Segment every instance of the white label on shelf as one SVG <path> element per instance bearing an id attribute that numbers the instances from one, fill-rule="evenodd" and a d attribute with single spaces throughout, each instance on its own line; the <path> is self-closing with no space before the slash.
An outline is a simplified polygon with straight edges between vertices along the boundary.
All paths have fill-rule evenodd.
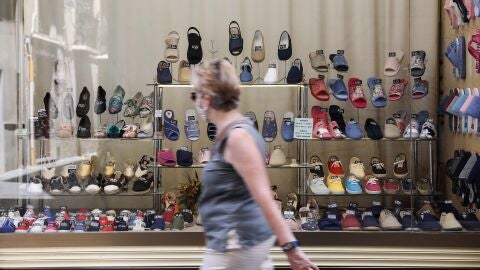
<path id="1" fill-rule="evenodd" d="M 71 164 L 73 165 L 67 165 L 67 170 L 69 174 L 72 173 L 74 173 L 72 174 L 76 173 L 77 169 L 77 165 Z"/>
<path id="2" fill-rule="evenodd" d="M 374 201 L 371 203 L 375 206 L 380 206 L 381 204 L 381 202 Z"/>
<path id="3" fill-rule="evenodd" d="M 163 115 L 163 111 L 161 110 L 155 110 L 155 117 L 157 118 L 161 118 Z"/>
<path id="4" fill-rule="evenodd" d="M 312 139 L 313 119 L 314 118 L 295 118 L 294 131 L 294 138 L 299 139 Z"/>
<path id="5" fill-rule="evenodd" d="M 16 129 L 15 131 L 15 135 L 18 136 L 26 136 L 27 134 L 27 129 L 23 128 L 21 129 Z"/>

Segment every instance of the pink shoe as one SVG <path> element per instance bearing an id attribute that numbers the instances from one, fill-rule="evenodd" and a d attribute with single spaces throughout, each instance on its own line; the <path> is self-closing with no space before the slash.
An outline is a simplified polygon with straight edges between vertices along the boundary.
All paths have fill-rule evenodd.
<path id="1" fill-rule="evenodd" d="M 323 139 L 329 139 L 333 138 L 332 134 L 329 132 L 328 127 L 328 120 L 326 120 L 326 114 L 323 115 L 325 115 L 324 119 L 323 117 L 318 118 L 318 122 L 315 125 L 313 129 L 313 137 Z"/>
<path id="2" fill-rule="evenodd" d="M 47 229 L 46 227 L 45 232 L 57 232 L 58 230 L 58 226 L 56 222 L 54 221 L 50 221 L 49 223 L 48 221 Z"/>
<path id="3" fill-rule="evenodd" d="M 382 191 L 380 183 L 380 180 L 372 175 L 366 175 L 364 179 L 364 187 L 367 194 L 381 194 Z"/>
<path id="4" fill-rule="evenodd" d="M 336 139 L 344 139 L 346 137 L 341 131 L 336 121 L 332 121 L 329 125 L 329 132 L 332 137 Z"/>

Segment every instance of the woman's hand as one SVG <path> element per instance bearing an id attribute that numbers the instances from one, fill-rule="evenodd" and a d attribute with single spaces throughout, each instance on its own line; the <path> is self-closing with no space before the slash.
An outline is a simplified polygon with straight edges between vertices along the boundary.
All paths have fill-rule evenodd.
<path id="1" fill-rule="evenodd" d="M 298 247 L 286 252 L 291 268 L 291 269 L 296 270 L 319 270 L 319 268 L 310 261 L 306 256 L 303 251 L 301 251 Z"/>

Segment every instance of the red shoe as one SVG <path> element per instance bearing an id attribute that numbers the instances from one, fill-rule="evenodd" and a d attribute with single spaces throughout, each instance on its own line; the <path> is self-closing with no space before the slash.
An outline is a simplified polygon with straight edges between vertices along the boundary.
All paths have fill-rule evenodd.
<path id="1" fill-rule="evenodd" d="M 169 208 L 168 208 L 164 211 L 163 215 L 165 223 L 172 223 L 173 221 L 174 216 L 174 212 L 173 209 Z"/>
<path id="2" fill-rule="evenodd" d="M 68 211 L 66 207 L 61 207 L 60 209 L 60 213 L 63 214 L 64 218 L 64 220 L 70 220 L 70 217 Z"/>
<path id="3" fill-rule="evenodd" d="M 27 233 L 29 229 L 30 226 L 23 220 L 19 222 L 17 227 L 15 231 L 15 232 L 20 233 Z"/>
<path id="4" fill-rule="evenodd" d="M 78 213 L 81 213 L 86 215 L 88 213 L 88 209 L 87 208 L 83 208 L 79 210 Z"/>
<path id="5" fill-rule="evenodd" d="M 361 230 L 361 224 L 360 224 L 353 211 L 353 213 L 348 210 L 347 211 L 345 214 L 344 213 L 341 219 L 341 225 L 343 230 L 350 231 L 357 231 Z"/>
<path id="6" fill-rule="evenodd" d="M 336 121 L 331 121 L 333 122 L 330 122 L 328 131 L 332 137 L 332 138 L 337 139 L 344 139 L 346 137 L 341 131 Z"/>
<path id="7" fill-rule="evenodd" d="M 400 189 L 399 182 L 392 178 L 387 178 L 389 179 L 385 179 L 383 189 L 387 194 L 397 194 Z"/>
<path id="8" fill-rule="evenodd" d="M 105 226 L 109 223 L 107 216 L 105 214 L 101 214 L 103 215 L 100 215 L 99 219 L 99 223 L 100 227 L 104 227 Z"/>
<path id="9" fill-rule="evenodd" d="M 366 175 L 364 179 L 364 187 L 367 194 L 381 194 L 382 190 L 380 183 L 380 180 L 372 175 Z"/>
<path id="10" fill-rule="evenodd" d="M 323 139 L 332 139 L 334 136 L 329 132 L 328 125 L 328 120 L 324 120 L 323 118 L 319 118 L 317 124 L 314 125 L 312 135 L 314 136 L 312 137 Z M 326 118 L 326 113 L 325 116 Z"/>
<path id="11" fill-rule="evenodd" d="M 109 223 L 105 225 L 102 230 L 104 232 L 112 232 L 114 231 L 114 227 L 113 224 Z"/>
<path id="12" fill-rule="evenodd" d="M 87 219 L 85 214 L 81 213 L 79 213 L 76 218 L 77 221 L 85 221 Z"/>
<path id="13" fill-rule="evenodd" d="M 329 173 L 333 175 L 342 176 L 342 177 L 345 175 L 341 162 L 338 158 L 337 156 L 333 155 L 329 157 L 328 163 L 328 167 Z"/>

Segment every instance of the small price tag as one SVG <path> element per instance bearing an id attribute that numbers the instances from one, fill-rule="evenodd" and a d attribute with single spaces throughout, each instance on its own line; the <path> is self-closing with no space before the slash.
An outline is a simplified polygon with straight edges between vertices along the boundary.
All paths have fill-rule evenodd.
<path id="1" fill-rule="evenodd" d="M 319 73 L 318 77 L 320 80 L 324 80 L 325 76 L 320 74 Z"/>
<path id="2" fill-rule="evenodd" d="M 388 55 L 390 57 L 396 57 L 396 52 L 389 52 Z"/>
<path id="3" fill-rule="evenodd" d="M 47 117 L 48 115 L 46 110 L 44 109 L 39 109 L 38 112 L 38 116 L 41 117 Z"/>
<path id="4" fill-rule="evenodd" d="M 187 146 L 181 146 L 179 149 L 181 150 L 188 151 L 189 150 Z"/>
<path id="5" fill-rule="evenodd" d="M 411 56 L 415 56 L 419 55 L 419 51 L 412 51 L 411 54 Z"/>
<path id="6" fill-rule="evenodd" d="M 424 200 L 424 202 L 423 200 L 424 204 L 428 204 L 432 203 L 428 200 Z"/>
<path id="7" fill-rule="evenodd" d="M 282 43 L 279 47 L 279 49 L 283 50 L 287 48 L 287 45 L 283 44 Z"/>
<path id="8" fill-rule="evenodd" d="M 349 202 L 349 207 L 359 208 L 358 207 L 358 203 L 352 202 L 350 204 Z"/>
<path id="9" fill-rule="evenodd" d="M 397 200 L 393 203 L 396 205 L 401 205 L 403 204 L 399 201 Z"/>
<path id="10" fill-rule="evenodd" d="M 157 118 L 161 118 L 163 115 L 163 111 L 161 110 L 155 110 L 155 117 Z"/>
<path id="11" fill-rule="evenodd" d="M 415 114 L 411 114 L 411 118 L 413 119 L 417 119 L 417 116 L 419 115 Z"/>
<path id="12" fill-rule="evenodd" d="M 393 79 L 393 84 L 398 84 L 402 81 L 399 79 L 395 79 L 394 81 Z"/>
<path id="13" fill-rule="evenodd" d="M 77 170 L 77 165 L 71 164 L 72 165 L 67 165 L 67 170 L 69 174 L 75 174 Z"/>
<path id="14" fill-rule="evenodd" d="M 176 126 L 177 124 L 177 120 L 172 120 L 171 123 Z"/>
<path id="15" fill-rule="evenodd" d="M 27 134 L 27 129 L 23 128 L 21 129 L 16 129 L 15 131 L 15 135 L 18 136 L 26 136 Z"/>
<path id="16" fill-rule="evenodd" d="M 276 64 L 272 63 L 267 66 L 270 68 L 276 68 Z"/>
<path id="17" fill-rule="evenodd" d="M 452 204 L 452 201 L 450 200 L 445 200 L 445 202 L 443 203 L 448 204 Z"/>
<path id="18" fill-rule="evenodd" d="M 294 138 L 299 139 L 310 139 L 312 138 L 313 118 L 295 118 L 294 125 Z"/>
<path id="19" fill-rule="evenodd" d="M 340 74 L 337 74 L 337 78 L 343 80 L 344 78 L 344 76 Z"/>
<path id="20" fill-rule="evenodd" d="M 321 108 L 321 110 L 319 111 L 327 113 L 328 112 L 328 108 Z"/>
<path id="21" fill-rule="evenodd" d="M 346 214 L 349 215 L 354 215 L 357 213 L 353 210 L 346 210 Z"/>
<path id="22" fill-rule="evenodd" d="M 328 205 L 328 208 L 336 208 L 337 206 L 337 204 L 336 203 L 332 203 Z"/>
<path id="23" fill-rule="evenodd" d="M 166 46 L 170 49 L 177 49 L 177 45 L 173 44 L 169 44 Z"/>
<path id="24" fill-rule="evenodd" d="M 381 206 L 381 202 L 375 201 L 374 200 L 372 204 L 375 206 Z"/>
<path id="25" fill-rule="evenodd" d="M 392 117 L 399 119 L 401 118 L 401 115 L 397 113 L 396 113 L 392 115 L 394 116 Z"/>
<path id="26" fill-rule="evenodd" d="M 261 51 L 262 50 L 262 46 L 255 46 L 254 49 L 254 51 Z"/>
<path id="27" fill-rule="evenodd" d="M 317 50 L 316 53 L 317 54 L 321 55 L 325 53 L 324 52 L 323 50 Z"/>
<path id="28" fill-rule="evenodd" d="M 369 216 L 373 216 L 373 213 L 370 211 L 366 211 L 365 210 L 364 215 Z"/>
<path id="29" fill-rule="evenodd" d="M 388 118 L 386 121 L 387 124 L 391 124 L 395 125 L 396 124 L 394 119 Z"/>
<path id="30" fill-rule="evenodd" d="M 337 50 L 337 54 L 344 55 L 344 50 Z"/>
<path id="31" fill-rule="evenodd" d="M 337 216 L 335 215 L 330 214 L 326 217 L 329 219 L 337 219 Z"/>

